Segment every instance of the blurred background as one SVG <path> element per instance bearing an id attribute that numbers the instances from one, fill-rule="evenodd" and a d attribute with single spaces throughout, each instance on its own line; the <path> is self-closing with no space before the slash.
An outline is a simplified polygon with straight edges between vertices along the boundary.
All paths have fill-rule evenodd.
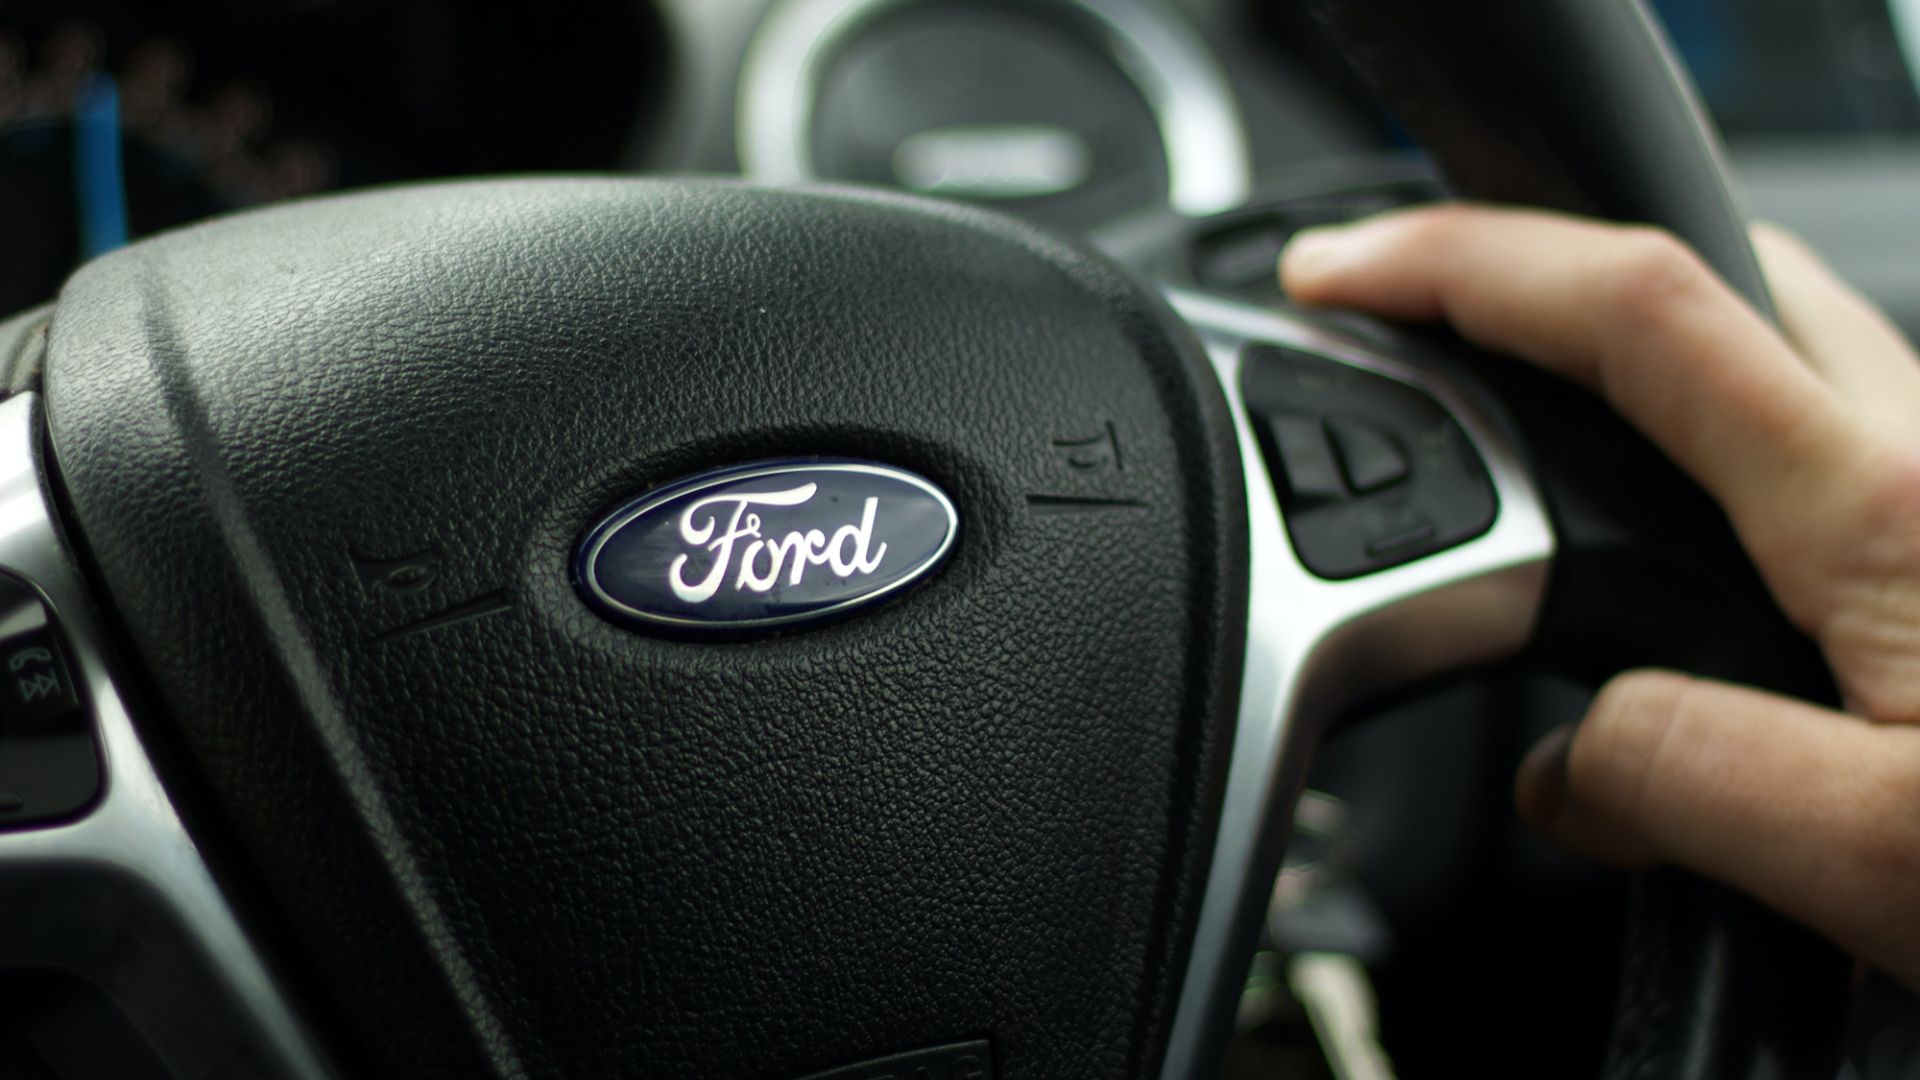
<path id="1" fill-rule="evenodd" d="M 1253 298 L 1272 296 L 1273 259 L 1291 228 L 1439 193 L 1417 150 L 1333 60 L 1309 19 L 1279 0 L 151 0 L 0 0 L 0 316 L 49 299 L 76 265 L 131 238 L 237 209 L 344 188 L 438 177 L 562 170 L 739 174 L 778 183 L 820 178 L 881 184 L 985 203 L 1117 246 L 1167 220 L 1214 216 L 1148 261 L 1159 275 Z M 1314 777 L 1270 945 L 1254 971 L 1230 1075 L 1325 1074 L 1283 961 L 1305 950 L 1354 958 L 1377 990 L 1382 1039 L 1407 1076 L 1480 1073 L 1490 1046 L 1539 1075 L 1592 1075 L 1607 1028 L 1618 956 L 1620 879 L 1551 854 L 1515 826 L 1506 795 L 1514 761 L 1540 732 L 1583 711 L 1582 694 L 1542 680 L 1476 679 L 1370 711 L 1330 739 Z M 1916 335 L 1920 335 L 1920 0 L 1661 0 L 1656 4 L 1723 132 L 1750 211 L 1797 228 Z"/>
<path id="2" fill-rule="evenodd" d="M 1214 0 L 495 0 L 0 0 L 0 312 L 46 299 L 80 258 L 116 241 L 236 208 L 325 190 L 428 177 L 547 169 L 745 173 L 770 180 L 839 177 L 991 202 L 1067 229 L 1091 231 L 1153 206 L 1205 214 L 1303 177 L 1344 181 L 1412 151 L 1329 57 L 1310 22 L 1287 3 Z M 1729 141 L 1753 211 L 1801 229 L 1909 326 L 1920 326 L 1920 276 L 1907 271 L 1919 241 L 1920 0 L 1659 0 L 1657 5 Z"/>

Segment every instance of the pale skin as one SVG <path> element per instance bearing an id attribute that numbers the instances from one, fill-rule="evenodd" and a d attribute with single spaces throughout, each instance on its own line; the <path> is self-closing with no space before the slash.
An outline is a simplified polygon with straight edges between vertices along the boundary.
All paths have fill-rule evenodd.
<path id="1" fill-rule="evenodd" d="M 1677 864 L 1733 885 L 1822 932 L 1864 961 L 1920 989 L 1920 357 L 1887 318 L 1845 284 L 1801 241 L 1763 225 L 1753 235 L 1781 317 L 1778 331 L 1681 244 L 1666 233 L 1517 210 L 1445 205 L 1300 234 L 1282 257 L 1282 284 L 1299 303 L 1365 308 L 1396 319 L 1450 322 L 1464 337 L 1587 385 L 1650 438 L 1719 500 L 1784 611 L 1821 646 L 1841 688 L 1847 712 L 1668 670 L 1626 672 L 1605 685 L 1582 723 L 1553 732 L 1528 754 L 1516 782 L 1517 807 L 1532 826 L 1564 847 L 1620 865 Z"/>

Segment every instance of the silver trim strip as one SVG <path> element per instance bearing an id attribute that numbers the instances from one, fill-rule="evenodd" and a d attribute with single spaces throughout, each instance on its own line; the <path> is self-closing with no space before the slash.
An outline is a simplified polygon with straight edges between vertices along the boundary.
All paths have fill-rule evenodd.
<path id="1" fill-rule="evenodd" d="M 73 822 L 0 833 L 0 967 L 52 966 L 81 976 L 108 994 L 168 1068 L 180 1076 L 278 1076 L 319 1080 L 335 1073 L 241 926 L 156 775 L 110 672 L 103 639 L 78 571 L 55 526 L 44 492 L 38 447 L 39 395 L 26 392 L 0 402 L 0 566 L 35 584 L 55 612 L 96 722 L 104 791 L 92 810 Z"/>
<path id="2" fill-rule="evenodd" d="M 1246 200 L 1252 185 L 1250 155 L 1236 99 L 1225 74 L 1201 37 L 1167 8 L 1140 0 L 1047 0 L 1090 19 L 1104 31 L 1102 45 L 1147 101 L 1161 133 L 1168 168 L 1170 205 L 1181 214 L 1201 216 L 1234 208 Z M 773 7 L 751 42 L 744 62 L 738 108 L 738 151 L 744 175 L 766 183 L 795 184 L 817 179 L 812 158 L 812 120 L 824 66 L 860 27 L 885 12 L 926 0 L 785 0 Z"/>
<path id="3" fill-rule="evenodd" d="M 1244 462 L 1251 537 L 1251 597 L 1241 704 L 1219 830 L 1162 1079 L 1181 1080 L 1201 1076 L 1225 1044 L 1248 961 L 1282 856 L 1290 818 L 1310 757 L 1327 723 L 1358 694 L 1510 655 L 1527 643 L 1540 608 L 1555 544 L 1544 505 L 1517 446 L 1486 401 L 1439 366 L 1414 366 L 1291 315 L 1170 289 L 1167 296 L 1200 336 L 1232 408 Z M 1491 531 L 1456 548 L 1365 577 L 1337 582 L 1315 577 L 1295 558 L 1240 389 L 1241 354 L 1251 342 L 1295 347 L 1420 387 L 1451 411 L 1486 461 L 1500 504 Z"/>

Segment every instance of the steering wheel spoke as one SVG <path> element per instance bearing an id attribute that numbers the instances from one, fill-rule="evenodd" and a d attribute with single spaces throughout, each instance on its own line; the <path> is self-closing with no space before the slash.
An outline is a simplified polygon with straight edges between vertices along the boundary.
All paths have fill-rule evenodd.
<path id="1" fill-rule="evenodd" d="M 56 969 L 94 986 L 116 1006 L 162 1066 L 179 1076 L 279 1076 L 316 1080 L 333 1075 L 321 1050 L 229 903 L 156 773 L 114 675 L 110 651 L 75 561 L 54 521 L 42 475 L 39 394 L 28 392 L 0 401 L 0 569 L 40 593 L 88 719 L 100 765 L 98 794 L 74 813 L 43 821 L 31 820 L 0 830 L 0 969 Z M 65 1045 L 42 1049 L 57 1055 L 81 1049 Z"/>
<path id="2" fill-rule="evenodd" d="M 1206 1075 L 1224 1044 L 1253 944 L 1284 850 L 1292 810 L 1314 749 L 1332 718 L 1359 698 L 1425 677 L 1504 659 L 1527 645 L 1544 598 L 1555 543 L 1547 513 L 1520 449 L 1494 404 L 1439 356 L 1394 353 L 1297 314 L 1176 290 L 1168 298 L 1198 334 L 1228 398 L 1243 458 L 1251 545 L 1247 647 L 1238 720 L 1215 851 L 1164 1075 L 1168 1079 Z M 1490 477 L 1497 509 L 1485 531 L 1422 557 L 1340 581 L 1317 575 L 1298 554 L 1282 511 L 1282 491 L 1256 430 L 1262 418 L 1246 397 L 1245 367 L 1260 348 L 1292 349 L 1426 393 L 1459 425 Z"/>

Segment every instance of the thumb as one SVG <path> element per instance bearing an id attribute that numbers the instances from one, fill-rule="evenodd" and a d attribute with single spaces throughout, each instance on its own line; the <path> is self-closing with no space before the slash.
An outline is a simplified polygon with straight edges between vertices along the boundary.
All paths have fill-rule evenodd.
<path id="1" fill-rule="evenodd" d="M 1661 671 L 1637 671 L 1618 676 L 1603 688 L 1582 724 L 1549 734 L 1524 760 L 1515 788 L 1520 811 L 1533 827 L 1564 847 L 1616 864 L 1673 863 L 1734 886 L 1822 932 L 1857 956 L 1920 988 L 1920 728 L 1884 726 L 1757 690 Z"/>

